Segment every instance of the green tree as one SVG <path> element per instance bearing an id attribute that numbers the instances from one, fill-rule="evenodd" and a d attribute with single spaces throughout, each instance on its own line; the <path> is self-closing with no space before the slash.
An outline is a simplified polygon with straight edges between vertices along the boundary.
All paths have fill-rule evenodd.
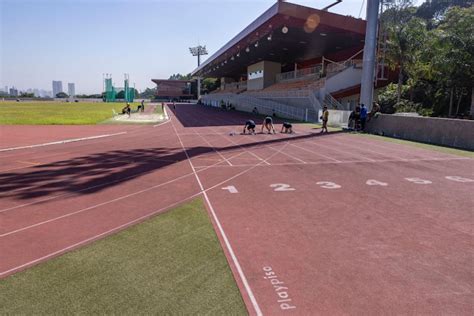
<path id="1" fill-rule="evenodd" d="M 55 97 L 58 98 L 68 98 L 68 95 L 67 94 L 63 92 L 58 92 L 60 93 L 57 93 Z"/>
<path id="2" fill-rule="evenodd" d="M 459 112 L 461 104 L 464 98 L 467 105 L 470 93 L 473 87 L 474 75 L 474 7 L 466 8 L 452 7 L 447 10 L 445 16 L 440 22 L 438 28 L 432 30 L 430 38 L 430 47 L 428 58 L 431 62 L 431 66 L 432 78 L 436 78 L 440 87 L 443 91 L 437 91 L 441 104 L 449 94 L 449 106 L 447 112 L 448 116 L 452 116 L 454 107 L 456 106 L 455 115 Z"/>
<path id="3" fill-rule="evenodd" d="M 420 56 L 426 36 L 426 28 L 425 21 L 415 17 L 416 8 L 413 5 L 412 0 L 390 0 L 388 3 L 388 9 L 383 13 L 381 18 L 382 22 L 382 26 L 388 33 L 386 58 L 389 66 L 392 70 L 398 70 L 397 103 L 400 102 L 402 91 L 402 86 L 404 82 L 404 77 L 406 73 L 417 74 L 422 70 L 419 66 Z"/>

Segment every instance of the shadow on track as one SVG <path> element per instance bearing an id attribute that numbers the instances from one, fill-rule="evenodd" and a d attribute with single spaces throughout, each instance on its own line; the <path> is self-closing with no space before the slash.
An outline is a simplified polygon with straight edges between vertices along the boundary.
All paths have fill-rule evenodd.
<path id="1" fill-rule="evenodd" d="M 0 173 L 0 196 L 24 200 L 44 197 L 55 194 L 70 193 L 81 195 L 95 193 L 140 177 L 165 167 L 178 163 L 187 159 L 185 152 L 180 148 L 149 148 L 145 149 L 123 150 L 109 151 L 36 166 L 23 171 Z M 244 144 L 221 147 L 200 146 L 187 148 L 188 156 L 192 158 L 208 153 L 213 153 L 215 149 L 221 152 L 243 148 L 248 148 L 276 144 L 290 140 L 295 141 L 335 134 L 340 132 L 332 132 L 325 134 L 314 133 L 312 134 L 296 135 L 262 141 L 257 141 Z"/>

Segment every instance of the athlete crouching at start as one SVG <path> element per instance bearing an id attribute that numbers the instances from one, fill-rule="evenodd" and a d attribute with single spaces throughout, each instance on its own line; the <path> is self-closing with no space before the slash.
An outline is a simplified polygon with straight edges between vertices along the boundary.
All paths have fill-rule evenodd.
<path id="1" fill-rule="evenodd" d="M 272 117 L 268 116 L 264 119 L 264 121 L 262 125 L 261 132 L 263 133 L 264 126 L 268 131 L 268 134 L 271 134 L 272 130 L 274 134 L 276 133 L 274 128 L 273 121 Z"/>
<path id="2" fill-rule="evenodd" d="M 255 129 L 256 125 L 254 121 L 252 120 L 247 120 L 244 126 L 243 133 L 244 134 L 246 134 L 246 130 L 248 130 L 249 134 L 255 134 Z"/>
<path id="3" fill-rule="evenodd" d="M 292 124 L 288 122 L 284 122 L 281 129 L 281 133 L 293 133 L 292 126 Z"/>

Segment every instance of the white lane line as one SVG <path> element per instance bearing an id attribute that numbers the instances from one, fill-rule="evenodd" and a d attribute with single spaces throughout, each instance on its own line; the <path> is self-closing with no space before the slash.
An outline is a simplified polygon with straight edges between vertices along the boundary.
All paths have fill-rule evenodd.
<path id="1" fill-rule="evenodd" d="M 172 180 L 149 187 L 148 188 L 113 199 L 84 208 L 78 210 L 73 212 L 69 213 L 53 218 L 27 226 L 11 231 L 1 234 L 0 233 L 0 238 L 4 237 L 26 230 L 55 221 L 68 217 L 81 213 L 85 212 L 92 209 L 115 202 L 149 191 L 162 186 L 167 185 L 182 179 L 193 175 L 193 173 L 189 173 Z"/>
<path id="2" fill-rule="evenodd" d="M 32 202 L 19 205 L 3 209 L 0 209 L 0 213 L 32 205 L 41 203 L 62 197 L 64 198 L 72 196 L 77 193 L 87 191 L 96 188 L 112 184 L 117 183 L 133 178 L 137 178 L 142 175 L 150 171 L 143 171 L 145 172 L 138 173 L 131 176 L 126 177 L 116 180 L 103 183 L 72 192 L 73 193 L 65 193 L 38 200 Z M 197 172 L 204 171 L 221 163 L 221 161 L 215 163 L 208 166 L 205 166 Z M 232 159 L 242 154 L 243 153 L 239 153 L 229 158 Z M 187 174 L 192 176 L 192 173 Z M 175 181 L 177 180 L 179 179 L 175 179 Z"/>
<path id="3" fill-rule="evenodd" d="M 235 254 L 225 233 L 219 220 L 204 188 L 197 173 L 184 145 L 173 123 L 172 124 L 173 128 L 187 157 L 189 163 L 193 171 L 195 177 L 200 187 L 202 193 L 213 216 L 215 222 L 223 239 L 229 253 L 232 259 L 246 290 L 249 297 L 251 301 L 257 315 L 259 316 L 263 315 L 258 304 L 254 295 L 249 285 L 246 277 Z"/>
<path id="4" fill-rule="evenodd" d="M 393 162 L 408 163 L 430 161 L 440 161 L 463 160 L 471 160 L 467 157 L 460 157 L 458 158 L 438 158 L 416 159 L 408 159 L 404 160 L 394 159 L 387 159 L 370 161 L 364 160 L 359 160 L 341 161 L 335 162 L 331 161 L 311 162 L 307 162 L 304 164 L 309 165 L 332 164 L 338 165 L 336 164 L 343 164 L 362 163 L 369 164 L 378 163 Z M 231 167 L 266 167 L 266 165 L 244 164 L 235 164 Z M 304 165 L 303 163 L 274 163 L 268 166 L 281 166 Z M 222 165 L 215 165 L 211 168 L 219 168 L 224 167 L 228 168 L 232 166 Z"/>
<path id="5" fill-rule="evenodd" d="M 339 146 L 340 145 L 343 144 L 343 146 L 360 150 L 375 154 L 380 156 L 391 157 L 396 158 L 400 160 L 405 160 L 407 159 L 391 154 L 387 154 L 377 151 L 366 148 L 371 145 L 368 144 L 364 146 L 365 147 L 358 145 L 360 146 L 355 145 L 355 147 L 352 142 L 348 142 L 343 140 L 337 139 L 333 139 L 335 140 L 326 140 L 329 142 L 333 144 L 338 144 L 333 142 L 339 142 Z M 366 156 L 360 156 L 363 158 Z M 370 158 L 365 158 L 368 159 Z"/>
<path id="6" fill-rule="evenodd" d="M 208 144 L 221 158 L 222 159 L 229 165 L 232 166 L 232 163 L 224 156 L 205 138 L 199 134 L 199 133 L 195 131 L 195 134 L 193 134 L 198 136 Z"/>
<path id="7" fill-rule="evenodd" d="M 296 160 L 300 162 L 301 163 L 305 164 L 307 163 L 303 160 L 298 158 L 286 153 L 287 152 L 282 151 L 281 153 L 285 155 L 294 160 Z M 274 150 L 279 150 L 271 146 L 268 147 Z"/>
<path id="8" fill-rule="evenodd" d="M 105 232 L 98 234 L 74 244 L 48 254 L 44 256 L 20 265 L 5 271 L 0 272 L 0 277 L 7 274 L 11 273 L 39 262 L 65 252 L 79 246 L 95 240 L 103 236 L 106 236 L 110 234 L 118 231 L 146 219 L 167 209 L 169 209 L 180 204 L 200 195 L 201 195 L 201 191 L 177 202 L 171 204 L 165 207 L 159 208 L 161 209 L 154 210 L 147 214 L 138 218 L 133 220 L 111 229 Z"/>
<path id="9" fill-rule="evenodd" d="M 326 159 L 329 159 L 335 162 L 342 162 L 336 159 L 322 154 L 306 148 L 302 147 L 299 146 L 293 143 L 290 143 L 290 146 L 293 146 L 300 149 L 308 152 L 322 157 Z"/>
<path id="10" fill-rule="evenodd" d="M 13 151 L 13 150 L 26 149 L 48 146 L 53 145 L 64 144 L 74 142 L 90 140 L 109 137 L 121 135 L 128 133 L 125 131 L 126 132 L 121 132 L 112 134 L 108 134 L 93 136 L 80 138 L 70 139 L 59 141 L 51 142 L 47 143 L 16 147 L 6 148 L 0 149 L 0 152 Z"/>
<path id="11" fill-rule="evenodd" d="M 310 144 L 312 144 L 319 147 L 322 147 L 328 150 L 329 151 L 334 151 L 339 152 L 346 155 L 358 157 L 367 161 L 374 162 L 375 162 L 375 160 L 370 158 L 368 158 L 363 155 L 355 154 L 348 151 L 346 151 L 339 149 L 335 148 L 341 144 L 336 144 L 336 145 L 329 143 L 331 144 L 328 144 L 324 145 L 324 140 L 321 140 L 322 143 L 316 143 L 316 141 L 312 140 L 314 141 L 304 141 Z"/>

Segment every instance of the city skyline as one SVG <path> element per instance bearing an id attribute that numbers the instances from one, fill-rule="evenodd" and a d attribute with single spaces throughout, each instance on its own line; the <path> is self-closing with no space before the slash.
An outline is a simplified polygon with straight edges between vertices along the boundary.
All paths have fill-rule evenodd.
<path id="1" fill-rule="evenodd" d="M 184 0 L 180 1 L 124 0 L 114 1 L 96 0 L 38 1 L 26 0 L 22 1 L 0 0 L 0 17 L 3 41 L 10 44 L 1 45 L 1 66 L 0 85 L 15 85 L 20 89 L 49 87 L 53 79 L 60 78 L 65 82 L 75 82 L 78 88 L 76 94 L 90 94 L 102 92 L 102 73 L 111 73 L 116 84 L 120 85 L 123 80 L 123 73 L 129 73 L 131 85 L 135 84 L 139 91 L 155 86 L 150 79 L 166 79 L 171 75 L 176 73 L 187 74 L 196 68 L 196 59 L 189 54 L 189 48 L 198 44 L 205 45 L 211 55 L 266 10 L 274 4 L 277 0 L 207 1 Z M 329 11 L 357 16 L 365 14 L 361 0 L 347 0 Z M 308 0 L 293 2 L 313 7 L 322 8 L 334 0 L 324 0 L 318 2 Z M 218 18 L 201 18 L 198 24 L 196 17 L 207 17 L 209 11 L 213 11 L 213 17 L 225 17 L 225 21 Z M 225 28 L 218 27 L 223 23 L 227 24 Z M 32 37 L 32 32 L 38 35 Z"/>

